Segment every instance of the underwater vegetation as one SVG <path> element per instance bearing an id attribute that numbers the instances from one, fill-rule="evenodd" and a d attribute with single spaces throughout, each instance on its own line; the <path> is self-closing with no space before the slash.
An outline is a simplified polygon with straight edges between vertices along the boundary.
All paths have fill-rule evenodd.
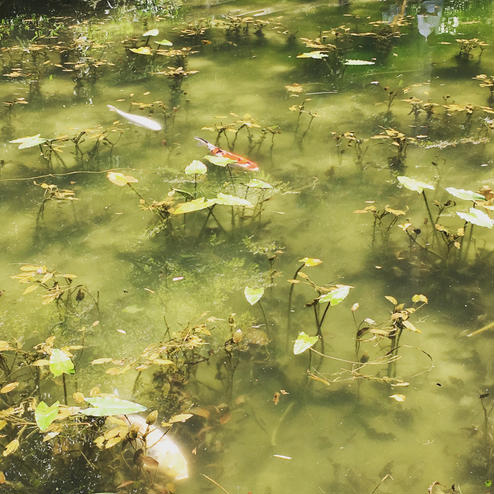
<path id="1" fill-rule="evenodd" d="M 327 492 L 355 493 L 426 492 L 432 494 L 494 492 L 492 334 L 494 194 L 493 190 L 494 66 L 492 59 L 491 0 L 467 3 L 444 0 L 412 2 L 298 2 L 126 0 L 35 3 L 0 0 L 1 147 L 0 166 L 0 490 L 7 493 L 121 494 Z"/>

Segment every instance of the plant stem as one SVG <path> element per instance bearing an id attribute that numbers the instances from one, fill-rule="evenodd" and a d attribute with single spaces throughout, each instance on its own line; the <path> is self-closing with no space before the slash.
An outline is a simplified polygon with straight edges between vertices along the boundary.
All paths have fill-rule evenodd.
<path id="1" fill-rule="evenodd" d="M 68 403 L 67 392 L 66 379 L 65 374 L 62 374 L 63 389 L 64 393 L 64 402 L 66 406 Z"/>
<path id="2" fill-rule="evenodd" d="M 288 301 L 288 306 L 287 325 L 286 340 L 285 347 L 286 351 L 288 349 L 289 341 L 289 337 L 291 330 L 291 319 L 292 303 L 292 299 L 294 288 L 295 283 L 291 283 L 290 286 Z M 302 270 L 306 263 L 302 263 L 295 272 L 294 275 L 292 279 L 295 280 L 297 279 L 298 273 Z"/>
<path id="3" fill-rule="evenodd" d="M 425 204 L 428 214 L 431 224 L 431 226 L 433 230 L 433 235 L 436 240 L 437 240 L 437 233 L 432 215 L 427 199 L 426 194 L 424 189 L 422 192 L 422 194 Z"/>

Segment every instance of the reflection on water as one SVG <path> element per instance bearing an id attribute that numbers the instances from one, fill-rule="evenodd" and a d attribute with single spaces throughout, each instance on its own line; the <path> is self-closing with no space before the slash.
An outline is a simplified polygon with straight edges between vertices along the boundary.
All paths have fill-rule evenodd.
<path id="1" fill-rule="evenodd" d="M 175 18 L 109 8 L 102 18 L 48 22 L 34 18 L 2 31 L 0 95 L 5 104 L 1 126 L 0 345 L 2 450 L 6 492 L 64 493 L 129 492 L 327 493 L 422 492 L 492 492 L 492 199 L 492 60 L 491 1 L 464 4 L 448 1 L 343 3 L 246 1 L 189 3 Z M 148 407 L 134 429 L 120 419 L 88 418 L 62 405 L 85 408 L 84 397 L 112 394 Z M 156 453 L 160 442 L 180 447 L 179 467 L 187 463 L 189 478 L 176 481 L 156 475 Z M 41 400 L 63 411 L 42 435 L 33 411 Z M 75 374 L 53 375 L 49 361 L 56 348 L 74 361 Z M 147 437 L 146 412 L 159 411 L 156 427 Z M 197 146 L 196 137 L 214 143 L 209 148 Z M 170 442 L 157 437 L 156 431 L 168 431 Z"/>

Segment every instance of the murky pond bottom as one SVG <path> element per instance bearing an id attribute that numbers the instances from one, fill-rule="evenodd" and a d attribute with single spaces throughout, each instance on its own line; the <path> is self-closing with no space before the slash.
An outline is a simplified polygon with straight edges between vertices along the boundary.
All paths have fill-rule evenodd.
<path id="1" fill-rule="evenodd" d="M 184 7 L 156 12 L 117 9 L 83 20 L 35 17 L 1 23 L 2 102 L 0 181 L 0 370 L 1 484 L 6 493 L 178 492 L 277 493 L 493 492 L 492 345 L 493 114 L 492 1 L 453 1 L 332 3 L 291 1 L 185 2 Z"/>

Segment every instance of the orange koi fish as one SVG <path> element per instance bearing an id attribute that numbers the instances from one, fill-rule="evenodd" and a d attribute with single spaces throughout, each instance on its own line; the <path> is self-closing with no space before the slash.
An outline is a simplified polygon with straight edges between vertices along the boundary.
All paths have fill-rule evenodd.
<path id="1" fill-rule="evenodd" d="M 199 137 L 194 138 L 202 145 L 206 146 L 211 154 L 222 157 L 227 158 L 235 162 L 230 165 L 237 167 L 246 171 L 252 171 L 254 172 L 259 170 L 258 164 L 250 160 L 235 153 L 228 151 L 222 149 L 216 146 L 204 139 Z"/>

